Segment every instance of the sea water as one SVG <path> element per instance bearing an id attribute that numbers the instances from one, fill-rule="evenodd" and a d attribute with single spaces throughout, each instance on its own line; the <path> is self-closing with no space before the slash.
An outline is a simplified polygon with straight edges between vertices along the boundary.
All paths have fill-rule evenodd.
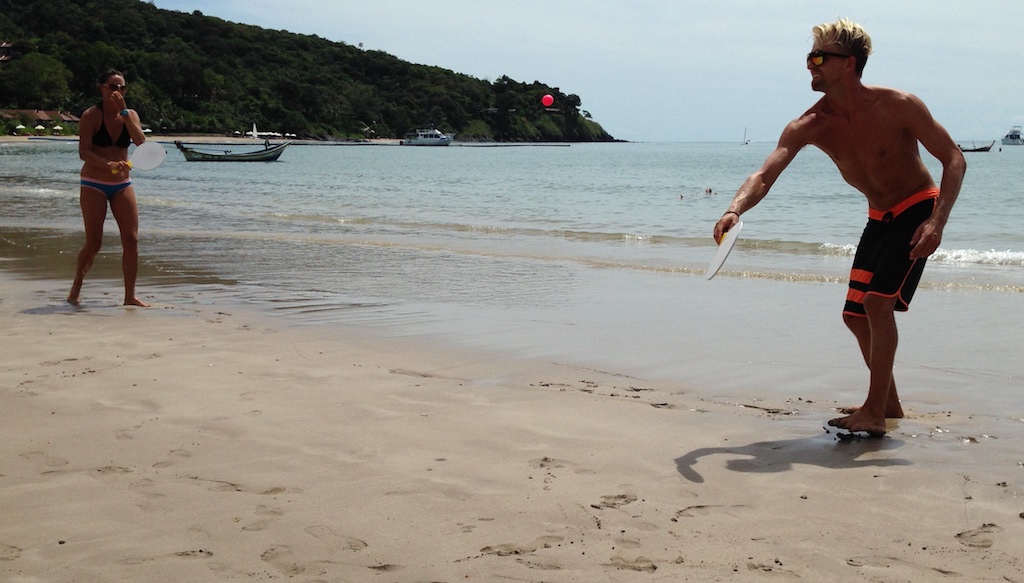
<path id="1" fill-rule="evenodd" d="M 868 214 L 864 197 L 846 184 L 828 157 L 813 147 L 801 152 L 760 205 L 745 214 L 742 237 L 720 274 L 708 283 L 703 274 L 716 248 L 710 232 L 744 178 L 761 164 L 774 145 L 765 143 L 630 143 L 551 145 L 457 145 L 431 148 L 390 145 L 292 145 L 273 163 L 187 163 L 168 141 L 168 159 L 159 169 L 132 174 L 140 208 L 141 262 L 139 293 L 148 300 L 170 304 L 243 302 L 294 324 L 363 327 L 385 334 L 435 336 L 447 342 L 667 376 L 682 374 L 708 383 L 725 362 L 761 363 L 760 374 L 778 362 L 789 366 L 856 367 L 859 356 L 839 317 L 852 255 Z M 936 344 L 949 347 L 940 360 L 975 374 L 1020 379 L 1020 308 L 1024 303 L 1024 202 L 1024 147 L 1004 147 L 967 155 L 968 172 L 939 249 L 930 261 L 903 334 L 923 336 L 901 346 L 900 358 L 923 369 L 935 366 Z M 70 282 L 82 239 L 76 142 L 0 143 L 0 249 L 26 271 L 38 265 Z M 120 275 L 116 225 L 108 219 L 106 244 L 82 294 L 86 306 L 102 282 L 116 292 Z M 938 181 L 942 166 L 925 153 L 926 163 Z M 243 150 L 247 146 L 233 143 L 210 149 Z M 694 363 L 714 363 L 701 375 Z"/>

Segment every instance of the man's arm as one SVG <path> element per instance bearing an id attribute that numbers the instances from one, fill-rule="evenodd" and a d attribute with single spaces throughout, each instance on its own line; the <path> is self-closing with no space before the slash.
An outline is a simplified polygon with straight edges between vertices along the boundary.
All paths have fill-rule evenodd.
<path id="1" fill-rule="evenodd" d="M 910 111 L 908 115 L 912 129 L 920 142 L 928 152 L 941 162 L 943 169 L 940 181 L 940 193 L 930 218 L 920 225 L 911 240 L 912 249 L 909 256 L 913 259 L 928 257 L 937 249 L 941 241 L 943 231 L 953 206 L 959 194 L 966 170 L 966 161 L 961 151 L 944 128 L 931 115 L 924 103 L 915 96 L 911 96 L 908 103 Z"/>
<path id="2" fill-rule="evenodd" d="M 762 166 L 745 180 L 738 190 L 727 210 L 715 225 L 713 235 L 715 242 L 719 242 L 723 234 L 737 223 L 741 214 L 758 204 L 767 194 L 784 169 L 788 166 L 802 148 L 809 143 L 804 135 L 807 130 L 809 120 L 806 115 L 789 123 L 783 131 L 776 148 L 766 159 Z"/>

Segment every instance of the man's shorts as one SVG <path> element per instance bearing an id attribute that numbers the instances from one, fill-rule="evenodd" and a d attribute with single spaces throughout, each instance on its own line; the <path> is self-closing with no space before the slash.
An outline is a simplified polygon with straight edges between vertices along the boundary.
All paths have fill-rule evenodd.
<path id="1" fill-rule="evenodd" d="M 918 227 L 931 216 L 939 191 L 937 187 L 916 193 L 888 211 L 869 210 L 869 220 L 863 232 L 854 257 L 847 297 L 843 313 L 854 316 L 866 317 L 863 301 L 866 296 L 872 294 L 896 299 L 895 311 L 907 311 L 924 269 L 926 259 L 910 259 L 910 241 Z"/>

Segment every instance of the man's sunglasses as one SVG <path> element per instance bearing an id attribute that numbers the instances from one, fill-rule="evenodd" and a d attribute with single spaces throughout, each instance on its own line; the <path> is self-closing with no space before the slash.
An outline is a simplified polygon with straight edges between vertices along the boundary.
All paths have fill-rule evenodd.
<path id="1" fill-rule="evenodd" d="M 819 66 L 823 64 L 826 57 L 847 58 L 853 56 L 851 55 L 824 51 L 822 50 L 817 50 L 807 54 L 807 61 L 815 66 Z"/>
<path id="2" fill-rule="evenodd" d="M 106 87 L 112 91 L 124 91 L 127 89 L 127 85 L 122 85 L 111 83 L 112 84 L 107 84 Z"/>

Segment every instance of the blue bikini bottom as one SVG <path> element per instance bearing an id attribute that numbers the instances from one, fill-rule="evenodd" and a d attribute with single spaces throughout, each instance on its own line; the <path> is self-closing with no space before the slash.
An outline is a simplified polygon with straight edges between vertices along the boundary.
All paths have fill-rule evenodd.
<path id="1" fill-rule="evenodd" d="M 112 199 L 117 194 L 132 184 L 131 179 L 127 179 L 117 182 L 110 182 L 100 181 L 82 178 L 80 181 L 81 186 L 92 188 L 101 192 L 105 195 L 108 201 Z"/>

